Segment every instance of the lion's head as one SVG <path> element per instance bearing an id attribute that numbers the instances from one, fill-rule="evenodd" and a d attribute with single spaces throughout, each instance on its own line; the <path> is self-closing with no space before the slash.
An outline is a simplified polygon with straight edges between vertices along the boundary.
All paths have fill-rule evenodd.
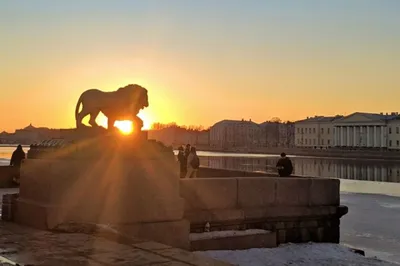
<path id="1" fill-rule="evenodd" d="M 132 110 L 139 112 L 139 110 L 143 109 L 149 106 L 147 89 L 146 89 L 139 85 L 135 84 L 131 84 L 124 87 L 118 89 L 117 92 L 124 101 L 126 101 L 128 105 L 132 106 Z"/>

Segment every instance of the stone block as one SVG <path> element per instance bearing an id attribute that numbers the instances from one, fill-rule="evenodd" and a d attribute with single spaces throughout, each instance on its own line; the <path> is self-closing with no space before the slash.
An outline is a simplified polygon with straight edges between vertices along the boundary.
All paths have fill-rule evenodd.
<path id="1" fill-rule="evenodd" d="M 303 243 L 311 241 L 311 235 L 308 228 L 300 228 L 299 231 L 300 229 L 301 242 L 303 242 Z"/>
<path id="2" fill-rule="evenodd" d="M 191 240 L 191 250 L 194 251 L 221 250 L 241 250 L 255 248 L 272 248 L 277 246 L 277 239 L 276 232 L 273 232 L 261 230 L 256 231 L 265 231 L 261 233 L 252 234 L 230 235 L 212 236 L 216 232 L 204 233 L 205 234 L 210 234 L 210 238 L 195 239 Z M 218 233 L 222 233 L 225 231 L 221 231 Z M 237 231 L 240 232 L 247 232 L 245 231 Z"/>
<path id="3" fill-rule="evenodd" d="M 285 229 L 285 243 L 289 243 L 287 242 L 294 243 L 302 243 L 301 232 L 299 228 L 293 228 L 291 229 Z"/>
<path id="4" fill-rule="evenodd" d="M 287 243 L 286 238 L 286 229 L 280 229 L 282 230 L 277 230 L 277 245 L 278 245 L 282 244 Z"/>
<path id="5" fill-rule="evenodd" d="M 179 220 L 181 221 L 162 222 L 152 223 L 148 223 L 116 225 L 114 227 L 120 234 L 138 238 L 151 240 L 167 245 L 174 247 L 188 250 L 190 248 L 189 235 L 190 225 L 187 220 Z"/>
<path id="6" fill-rule="evenodd" d="M 238 204 L 240 208 L 265 207 L 271 205 L 275 203 L 276 191 L 276 178 L 256 177 L 246 177 L 244 178 L 237 178 L 238 182 Z"/>
<path id="7" fill-rule="evenodd" d="M 184 201 L 179 195 L 179 179 L 175 171 L 169 171 L 170 162 L 157 159 L 138 159 L 133 162 L 121 159 L 110 160 L 98 162 L 89 160 L 63 160 L 27 160 L 23 167 L 20 191 L 20 199 L 32 206 L 36 204 L 38 208 L 44 208 L 49 216 L 56 215 L 57 219 L 48 218 L 55 221 L 60 217 L 73 221 L 105 223 L 124 223 L 170 221 L 182 219 L 184 208 Z"/>
<path id="8" fill-rule="evenodd" d="M 19 169 L 15 167 L 9 166 L 0 166 L 0 188 L 8 188 L 14 186 L 13 181 L 13 177 L 19 174 Z"/>
<path id="9" fill-rule="evenodd" d="M 336 207 L 332 206 L 316 206 L 312 207 L 306 206 L 271 206 L 267 208 L 257 208 L 245 209 L 243 210 L 244 216 L 246 220 L 257 219 L 268 219 L 272 218 L 293 217 L 299 218 L 304 217 L 314 217 L 334 215 L 336 212 Z"/>
<path id="10" fill-rule="evenodd" d="M 311 184 L 311 178 L 281 178 L 277 180 L 276 204 L 279 206 L 309 206 L 309 192 Z"/>
<path id="11" fill-rule="evenodd" d="M 311 180 L 310 197 L 310 206 L 322 206 L 327 205 L 334 206 L 338 206 L 340 202 L 340 180 L 338 179 L 319 178 L 315 178 Z"/>
<path id="12" fill-rule="evenodd" d="M 192 224 L 204 224 L 208 222 L 212 223 L 213 222 L 222 223 L 220 222 L 236 221 L 240 221 L 244 220 L 244 214 L 242 210 L 236 209 L 221 209 L 219 210 L 204 210 L 186 211 L 184 215 L 185 219 L 189 220 Z"/>
<path id="13" fill-rule="evenodd" d="M 234 209 L 237 205 L 237 180 L 233 178 L 210 178 L 204 179 L 198 178 L 196 179 L 184 179 L 180 180 L 180 191 L 181 195 L 186 201 L 186 210 L 203 210 L 226 209 Z"/>
<path id="14" fill-rule="evenodd" d="M 299 227 L 304 228 L 309 228 L 318 227 L 318 221 L 314 220 L 303 220 L 299 222 Z"/>

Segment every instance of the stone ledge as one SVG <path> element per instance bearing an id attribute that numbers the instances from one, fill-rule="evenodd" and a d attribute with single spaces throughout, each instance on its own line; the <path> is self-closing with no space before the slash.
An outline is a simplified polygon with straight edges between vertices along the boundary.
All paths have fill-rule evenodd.
<path id="1" fill-rule="evenodd" d="M 201 234 L 192 234 L 191 245 L 191 250 L 194 251 L 219 250 L 237 250 L 255 248 L 272 248 L 277 246 L 277 241 L 276 232 L 272 232 L 263 230 L 256 230 L 263 232 L 252 233 L 248 230 L 246 231 L 236 231 L 239 233 L 244 232 L 240 235 L 228 234 L 235 231 L 223 231 L 205 233 Z M 195 237 L 200 235 L 204 235 L 204 237 Z M 214 233 L 219 233 L 219 235 L 214 235 Z M 227 232 L 226 236 L 223 234 Z"/>

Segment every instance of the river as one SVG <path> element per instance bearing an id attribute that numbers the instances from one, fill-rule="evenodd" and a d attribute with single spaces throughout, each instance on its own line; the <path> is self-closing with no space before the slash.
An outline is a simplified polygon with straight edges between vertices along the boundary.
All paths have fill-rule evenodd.
<path id="1" fill-rule="evenodd" d="M 290 156 L 294 166 L 294 174 L 300 176 L 327 177 L 333 177 L 342 179 L 370 181 L 400 183 L 400 161 L 390 160 L 362 159 L 325 158 L 321 157 Z M 201 159 L 201 165 L 205 167 L 218 168 L 237 170 L 249 171 L 272 172 L 276 173 L 275 165 L 280 156 L 273 154 L 249 154 L 231 153 L 205 152 L 199 151 L 198 154 Z M 0 165 L 8 164 L 12 153 L 15 147 L 0 147 Z M 24 147 L 25 153 L 30 148 L 26 146 Z"/>

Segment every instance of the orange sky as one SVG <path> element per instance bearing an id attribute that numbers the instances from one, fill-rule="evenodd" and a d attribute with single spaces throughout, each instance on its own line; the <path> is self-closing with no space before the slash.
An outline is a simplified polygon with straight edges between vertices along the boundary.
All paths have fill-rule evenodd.
<path id="1" fill-rule="evenodd" d="M 148 127 L 152 122 L 168 123 L 174 121 L 180 124 L 209 126 L 222 119 L 250 119 L 259 122 L 275 117 L 285 120 L 295 120 L 317 114 L 323 115 L 346 114 L 357 111 L 376 112 L 399 111 L 400 32 L 397 28 L 400 22 L 395 10 L 399 10 L 400 3 L 395 1 L 367 1 L 357 4 L 346 1 L 319 2 L 301 1 L 290 4 L 264 1 L 211 1 L 189 2 L 175 1 L 176 5 L 160 1 L 115 3 L 99 1 L 57 3 L 43 0 L 21 4 L 16 1 L 0 1 L 0 35 L 1 39 L 0 60 L 0 130 L 12 131 L 32 123 L 36 126 L 45 126 L 55 128 L 74 127 L 74 109 L 80 94 L 85 90 L 92 88 L 110 91 L 134 82 L 148 88 L 150 105 L 141 115 Z"/>

